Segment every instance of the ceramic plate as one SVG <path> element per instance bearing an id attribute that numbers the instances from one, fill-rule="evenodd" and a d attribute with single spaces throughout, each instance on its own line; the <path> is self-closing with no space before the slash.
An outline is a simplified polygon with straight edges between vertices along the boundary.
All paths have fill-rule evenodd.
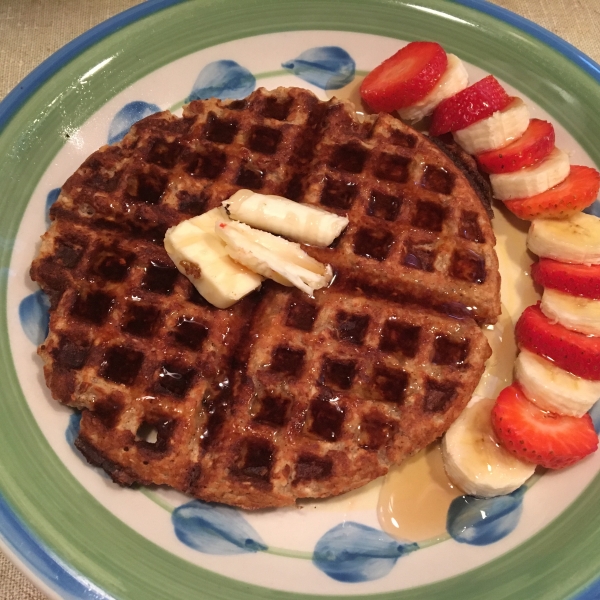
<path id="1" fill-rule="evenodd" d="M 78 426 L 77 415 L 53 401 L 45 387 L 35 346 L 45 337 L 47 302 L 28 278 L 28 269 L 47 224 L 47 211 L 63 182 L 94 149 L 119 139 L 135 120 L 161 109 L 178 110 L 187 99 L 204 96 L 243 97 L 258 86 L 303 85 L 325 98 L 335 95 L 354 96 L 360 77 L 411 39 L 434 39 L 467 62 L 472 81 L 493 72 L 511 92 L 526 99 L 534 116 L 553 120 L 559 145 L 571 154 L 572 163 L 600 165 L 600 114 L 597 109 L 600 68 L 570 46 L 520 18 L 482 2 L 354 0 L 162 1 L 146 3 L 118 16 L 71 43 L 36 70 L 0 106 L 0 254 L 0 329 L 2 394 L 0 400 L 0 535 L 5 549 L 52 597 L 105 599 L 199 598 L 274 599 L 327 598 L 333 596 L 404 600 L 526 598 L 535 599 L 595 598 L 600 590 L 593 582 L 600 569 L 599 453 L 565 472 L 543 475 L 514 494 L 486 504 L 457 505 L 448 517 L 448 532 L 417 544 L 391 538 L 382 531 L 375 513 L 380 482 L 339 499 L 282 510 L 251 513 L 207 505 L 161 489 L 120 489 L 81 459 L 71 445 Z M 495 393 L 515 357 L 510 332 L 523 307 L 536 300 L 528 269 L 524 226 L 497 209 L 495 225 L 502 268 L 507 343 L 497 349 L 496 368 L 484 382 L 485 393 Z"/>

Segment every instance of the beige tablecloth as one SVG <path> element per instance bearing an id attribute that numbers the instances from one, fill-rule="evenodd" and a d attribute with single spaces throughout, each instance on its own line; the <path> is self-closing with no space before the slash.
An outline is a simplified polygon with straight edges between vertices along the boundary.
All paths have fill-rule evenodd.
<path id="1" fill-rule="evenodd" d="M 137 0 L 0 0 L 0 100 L 4 97 L 18 82 L 47 57 L 78 35 L 115 14 L 141 3 Z M 494 3 L 526 17 L 565 39 L 600 63 L 600 0 L 495 0 Z M 0 552 L 0 600 L 45 600 L 46 596 L 38 591 Z"/>

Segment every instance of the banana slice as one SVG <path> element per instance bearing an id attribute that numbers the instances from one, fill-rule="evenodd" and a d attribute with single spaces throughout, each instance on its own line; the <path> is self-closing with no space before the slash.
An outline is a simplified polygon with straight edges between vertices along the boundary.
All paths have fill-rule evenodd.
<path id="1" fill-rule="evenodd" d="M 444 100 L 452 96 L 466 88 L 468 84 L 468 74 L 462 62 L 456 55 L 448 54 L 447 57 L 448 62 L 446 70 L 434 88 L 421 100 L 410 106 L 397 111 L 401 119 L 408 121 L 417 121 L 431 114 L 437 105 Z"/>
<path id="2" fill-rule="evenodd" d="M 596 336 L 600 336 L 600 301 L 586 298 L 569 294 L 545 287 L 540 306 L 542 311 L 551 321 L 559 323 L 568 329 L 588 335 Z"/>
<path id="3" fill-rule="evenodd" d="M 526 104 L 519 98 L 515 97 L 511 103 L 503 109 L 494 113 L 490 116 L 453 133 L 454 140 L 468 153 L 473 155 L 503 147 L 521 136 L 529 126 L 529 110 Z"/>
<path id="4" fill-rule="evenodd" d="M 494 197 L 500 200 L 510 200 L 530 197 L 541 193 L 559 184 L 570 174 L 570 163 L 568 155 L 556 147 L 552 152 L 544 159 L 532 167 L 524 168 L 511 173 L 495 174 L 490 174 L 490 181 Z"/>
<path id="5" fill-rule="evenodd" d="M 348 219 L 312 206 L 297 203 L 279 196 L 258 194 L 252 191 L 243 189 L 237 192 L 227 200 L 223 202 L 223 206 L 231 218 L 256 228 L 286 237 L 302 243 L 318 246 L 328 246 L 338 237 L 348 224 Z"/>
<path id="6" fill-rule="evenodd" d="M 181 273 L 187 277 L 206 300 L 218 308 L 227 308 L 261 285 L 264 278 L 232 260 L 225 248 L 225 244 L 214 232 L 216 221 L 228 220 L 221 210 L 217 208 L 201 215 L 185 221 L 167 230 L 164 242 L 165 249 Z"/>
<path id="7" fill-rule="evenodd" d="M 549 361 L 527 350 L 522 350 L 516 360 L 515 367 L 515 377 L 528 399 L 537 405 L 543 410 L 559 414 L 578 417 L 583 416 L 595 403 L 600 397 L 600 382 L 587 380 L 578 377 L 561 369 Z"/>
<path id="8" fill-rule="evenodd" d="M 541 257 L 549 258 L 566 263 L 585 264 L 589 265 L 600 264 L 600 218 L 584 213 L 577 213 L 566 219 L 535 219 L 531 224 L 527 239 L 527 246 L 533 253 Z"/>
<path id="9" fill-rule="evenodd" d="M 490 497 L 507 494 L 519 488 L 535 472 L 535 465 L 521 461 L 498 444 L 491 423 L 491 413 L 494 403 L 493 399 L 486 398 L 470 403 L 445 434 L 442 443 L 442 452 L 445 468 L 449 478 L 467 494 L 483 497 Z"/>
<path id="10" fill-rule="evenodd" d="M 330 265 L 324 265 L 314 259 L 304 252 L 298 244 L 283 239 L 266 232 L 254 229 L 244 224 L 233 221 L 219 220 L 215 224 L 215 233 L 225 242 L 226 250 L 232 259 L 260 274 L 287 286 L 295 286 L 310 295 L 317 289 L 327 286 L 333 278 L 333 273 Z"/>

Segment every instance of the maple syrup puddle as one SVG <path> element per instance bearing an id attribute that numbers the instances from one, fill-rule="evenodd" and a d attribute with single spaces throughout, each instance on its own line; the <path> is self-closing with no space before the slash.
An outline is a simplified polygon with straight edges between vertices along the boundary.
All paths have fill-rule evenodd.
<path id="1" fill-rule="evenodd" d="M 446 522 L 449 506 L 454 499 L 465 493 L 450 482 L 444 470 L 440 444 L 435 442 L 400 465 L 391 468 L 385 479 L 380 492 L 377 510 L 380 525 L 385 532 L 395 538 L 416 542 L 446 538 Z"/>

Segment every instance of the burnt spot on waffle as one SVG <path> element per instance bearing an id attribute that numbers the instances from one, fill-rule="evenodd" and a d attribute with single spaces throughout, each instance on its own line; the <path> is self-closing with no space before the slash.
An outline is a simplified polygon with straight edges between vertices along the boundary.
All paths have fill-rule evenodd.
<path id="1" fill-rule="evenodd" d="M 252 509 L 290 505 L 297 499 L 338 495 L 366 483 L 442 435 L 469 400 L 482 372 L 490 349 L 476 322 L 494 322 L 499 312 L 499 279 L 493 245 L 495 240 L 485 208 L 463 171 L 425 137 L 386 113 L 358 119 L 350 104 L 334 99 L 323 103 L 307 90 L 282 88 L 271 91 L 260 89 L 241 101 L 197 100 L 184 107 L 183 118 L 160 112 L 134 124 L 121 143 L 99 149 L 67 180 L 51 210 L 52 223 L 30 272 L 51 300 L 50 333 L 39 350 L 53 398 L 82 412 L 77 448 L 121 485 L 166 485 L 200 499 Z M 332 285 L 310 296 L 269 281 L 227 310 L 210 305 L 172 263 L 162 246 L 165 231 L 183 220 L 215 208 L 243 186 L 348 216 L 349 226 L 328 248 L 306 246 L 308 254 L 331 266 L 336 275 Z"/>

